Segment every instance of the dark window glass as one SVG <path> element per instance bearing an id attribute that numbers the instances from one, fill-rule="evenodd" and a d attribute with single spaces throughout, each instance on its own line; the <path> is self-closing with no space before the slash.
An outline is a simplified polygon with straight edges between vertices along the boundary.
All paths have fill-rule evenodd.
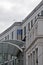
<path id="1" fill-rule="evenodd" d="M 24 36 L 26 36 L 26 27 L 24 27 Z"/>
<path id="2" fill-rule="evenodd" d="M 28 24 L 28 29 L 30 32 L 30 21 Z"/>
<path id="3" fill-rule="evenodd" d="M 35 16 L 35 22 L 33 23 L 36 23 L 37 19 Z"/>
<path id="4" fill-rule="evenodd" d="M 38 47 L 36 50 L 36 61 L 37 65 L 38 65 Z"/>
<path id="5" fill-rule="evenodd" d="M 13 38 L 13 31 L 12 33 L 12 40 Z"/>
<path id="6" fill-rule="evenodd" d="M 33 65 L 35 65 L 35 51 L 33 51 Z"/>
<path id="7" fill-rule="evenodd" d="M 41 11 L 41 15 L 43 16 L 43 11 Z"/>
<path id="8" fill-rule="evenodd" d="M 40 16 L 40 13 L 38 13 L 38 16 Z"/>
<path id="9" fill-rule="evenodd" d="M 17 34 L 21 35 L 21 29 L 18 29 L 17 32 Z"/>
<path id="10" fill-rule="evenodd" d="M 33 26 L 33 20 L 31 20 L 31 29 Z"/>
<path id="11" fill-rule="evenodd" d="M 13 65 L 14 65 L 14 59 L 13 61 Z"/>
<path id="12" fill-rule="evenodd" d="M 22 36 L 23 30 L 21 28 L 21 39 L 22 41 Z"/>
<path id="13" fill-rule="evenodd" d="M 9 34 L 8 36 L 8 41 L 9 39 Z"/>

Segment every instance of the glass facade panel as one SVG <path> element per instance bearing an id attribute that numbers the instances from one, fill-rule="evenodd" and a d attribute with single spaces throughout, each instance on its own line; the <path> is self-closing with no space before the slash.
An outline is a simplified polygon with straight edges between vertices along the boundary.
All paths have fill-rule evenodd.
<path id="1" fill-rule="evenodd" d="M 2 61 L 2 54 L 0 54 L 0 64 Z"/>
<path id="2" fill-rule="evenodd" d="M 0 53 L 0 63 L 2 63 L 8 60 L 8 54 Z"/>

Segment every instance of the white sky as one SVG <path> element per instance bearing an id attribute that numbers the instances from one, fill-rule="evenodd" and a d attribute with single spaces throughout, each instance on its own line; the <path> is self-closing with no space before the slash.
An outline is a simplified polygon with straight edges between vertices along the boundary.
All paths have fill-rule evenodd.
<path id="1" fill-rule="evenodd" d="M 38 5 L 41 0 L 0 0 L 0 33 L 4 31 L 6 29 L 12 24 L 16 21 L 17 22 L 21 22 L 33 9 Z"/>

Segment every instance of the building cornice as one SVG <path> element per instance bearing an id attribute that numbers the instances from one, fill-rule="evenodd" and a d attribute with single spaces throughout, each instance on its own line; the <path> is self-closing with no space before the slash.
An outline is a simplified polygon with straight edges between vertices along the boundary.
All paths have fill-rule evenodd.
<path id="1" fill-rule="evenodd" d="M 25 49 L 25 52 L 29 51 L 27 50 L 29 49 L 33 46 L 38 39 L 42 39 L 43 37 L 43 35 L 40 35 L 36 36 L 36 37 L 33 42 L 29 45 L 27 49 Z"/>
<path id="2" fill-rule="evenodd" d="M 41 1 L 35 8 L 26 18 L 22 21 L 22 25 L 23 24 L 35 13 L 43 4 L 43 1 Z"/>
<path id="3" fill-rule="evenodd" d="M 21 26 L 21 22 L 16 22 L 14 23 L 8 28 L 3 32 L 0 34 L 0 37 L 9 31 L 15 26 Z"/>

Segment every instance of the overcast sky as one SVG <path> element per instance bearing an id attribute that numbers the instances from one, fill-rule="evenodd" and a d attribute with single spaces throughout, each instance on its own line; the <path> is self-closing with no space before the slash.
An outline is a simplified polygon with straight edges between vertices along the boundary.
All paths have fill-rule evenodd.
<path id="1" fill-rule="evenodd" d="M 33 9 L 38 5 L 41 0 L 0 0 L 0 33 L 4 31 L 6 29 L 12 24 L 16 21 L 17 22 L 21 22 Z"/>

